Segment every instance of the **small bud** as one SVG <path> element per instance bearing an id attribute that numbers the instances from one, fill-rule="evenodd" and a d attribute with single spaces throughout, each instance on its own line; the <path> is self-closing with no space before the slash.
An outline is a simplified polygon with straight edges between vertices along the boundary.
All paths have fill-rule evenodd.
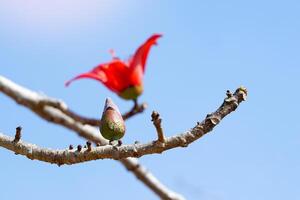
<path id="1" fill-rule="evenodd" d="M 19 126 L 16 128 L 16 134 L 15 135 L 14 142 L 18 142 L 21 138 L 21 134 L 22 128 L 23 127 Z"/>
<path id="2" fill-rule="evenodd" d="M 152 121 L 157 121 L 155 120 L 159 119 L 160 116 L 158 112 L 154 111 L 153 111 L 151 115 L 152 119 Z"/>
<path id="3" fill-rule="evenodd" d="M 229 98 L 233 96 L 233 94 L 229 91 L 231 90 L 227 90 L 226 93 L 227 97 Z"/>
<path id="4" fill-rule="evenodd" d="M 74 149 L 73 145 L 69 145 L 69 150 L 73 150 Z"/>
<path id="5" fill-rule="evenodd" d="M 121 146 L 122 145 L 122 141 L 120 140 L 118 140 L 118 146 Z"/>
<path id="6" fill-rule="evenodd" d="M 242 86 L 241 86 L 236 90 L 244 92 L 247 96 L 247 94 L 248 92 L 246 87 Z"/>
<path id="7" fill-rule="evenodd" d="M 91 151 L 92 146 L 91 148 L 92 143 L 89 141 L 87 141 L 86 144 L 88 149 L 86 150 Z"/>
<path id="8" fill-rule="evenodd" d="M 118 107 L 114 104 L 110 98 L 107 98 L 105 104 L 104 109 L 101 120 L 100 132 L 104 138 L 110 141 L 117 140 L 121 139 L 124 136 L 125 132 L 125 124 L 121 114 L 119 111 Z"/>
<path id="9" fill-rule="evenodd" d="M 237 92 L 239 97 L 240 101 L 245 101 L 247 97 L 248 92 L 246 88 L 242 86 L 238 88 L 236 92 Z"/>
<path id="10" fill-rule="evenodd" d="M 79 153 L 82 149 L 82 146 L 80 145 L 77 146 L 77 150 Z"/>

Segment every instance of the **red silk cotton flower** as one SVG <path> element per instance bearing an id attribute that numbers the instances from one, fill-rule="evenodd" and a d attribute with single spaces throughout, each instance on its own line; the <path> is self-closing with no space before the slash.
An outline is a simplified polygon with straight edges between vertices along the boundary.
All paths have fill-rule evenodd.
<path id="1" fill-rule="evenodd" d="M 133 56 L 127 61 L 123 61 L 118 58 L 113 58 L 113 60 L 107 63 L 104 63 L 99 65 L 89 72 L 81 74 L 66 82 L 66 87 L 75 80 L 85 78 L 89 78 L 97 80 L 103 83 L 109 89 L 117 94 L 122 98 L 129 100 L 130 99 L 136 99 L 143 91 L 143 77 L 145 70 L 146 61 L 151 47 L 156 44 L 157 39 L 163 35 L 158 34 L 154 34 L 144 43 L 138 48 Z"/>

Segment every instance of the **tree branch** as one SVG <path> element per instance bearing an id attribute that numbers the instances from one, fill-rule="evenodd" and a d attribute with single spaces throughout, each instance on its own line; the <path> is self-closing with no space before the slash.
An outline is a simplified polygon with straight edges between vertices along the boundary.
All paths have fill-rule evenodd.
<path id="1" fill-rule="evenodd" d="M 166 138 L 158 143 L 155 141 L 143 144 L 136 144 L 117 146 L 107 145 L 93 148 L 88 151 L 79 149 L 75 150 L 63 149 L 65 150 L 52 150 L 38 147 L 35 145 L 23 142 L 13 143 L 14 138 L 10 138 L 0 135 L 0 145 L 19 154 L 25 155 L 30 158 L 60 165 L 65 164 L 73 164 L 100 159 L 114 159 L 118 160 L 130 157 L 139 157 L 150 154 L 161 153 L 167 150 L 178 147 L 185 147 L 187 146 L 209 132 L 227 115 L 236 109 L 240 103 L 246 99 L 247 91 L 244 87 L 239 87 L 233 95 L 227 90 L 227 96 L 221 106 L 214 112 L 206 116 L 206 118 L 200 123 L 190 130 L 174 136 Z M 152 116 L 157 127 L 161 130 L 159 116 L 154 113 Z M 104 143 L 103 138 L 101 138 L 100 142 Z M 107 141 L 104 142 L 107 144 Z"/>
<path id="2" fill-rule="evenodd" d="M 30 109 L 41 117 L 46 120 L 63 126 L 74 131 L 80 136 L 97 143 L 104 145 L 107 141 L 102 138 L 97 129 L 94 128 L 88 125 L 84 125 L 75 119 L 63 112 L 59 109 L 54 106 L 47 105 L 47 106 L 39 102 L 49 99 L 49 98 L 36 93 L 16 84 L 2 76 L 0 76 L 0 91 L 10 97 L 18 103 Z M 120 160 L 123 165 L 148 187 L 162 199 L 171 200 L 184 200 L 184 197 L 170 190 L 165 186 L 158 181 L 146 168 L 139 164 L 137 160 L 132 158 L 129 158 Z M 74 148 L 70 146 L 69 149 L 73 149 Z"/>

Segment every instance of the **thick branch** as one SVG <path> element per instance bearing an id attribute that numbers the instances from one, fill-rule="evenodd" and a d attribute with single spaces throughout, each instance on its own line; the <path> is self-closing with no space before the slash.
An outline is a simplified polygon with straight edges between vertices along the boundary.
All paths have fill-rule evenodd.
<path id="1" fill-rule="evenodd" d="M 63 126 L 76 132 L 78 135 L 83 137 L 96 143 L 105 144 L 108 142 L 102 138 L 99 133 L 98 130 L 88 125 L 84 125 L 80 122 L 65 113 L 61 109 L 55 108 L 58 106 L 51 105 L 45 106 L 45 103 L 40 103 L 43 101 L 49 101 L 50 98 L 40 95 L 14 83 L 11 81 L 1 76 L 0 77 L 0 91 L 10 97 L 18 103 L 30 109 L 41 117 L 46 120 Z M 184 197 L 172 191 L 167 188 L 156 179 L 151 173 L 138 163 L 136 159 L 130 158 L 120 160 L 122 164 L 147 186 L 162 199 L 171 200 L 184 200 Z M 67 108 L 67 107 L 64 103 L 60 104 L 63 105 Z M 53 102 L 58 102 L 58 100 L 54 100 Z"/>
<path id="2" fill-rule="evenodd" d="M 235 93 L 233 94 L 227 92 L 227 97 L 219 108 L 214 112 L 210 114 L 200 123 L 190 130 L 183 133 L 171 137 L 165 138 L 163 143 L 158 143 L 154 141 L 144 144 L 123 145 L 119 147 L 110 145 L 95 147 L 88 151 L 84 150 L 82 151 L 68 150 L 54 150 L 41 148 L 25 142 L 13 143 L 13 138 L 8 138 L 0 134 L 0 145 L 19 154 L 25 155 L 30 158 L 51 163 L 55 163 L 59 165 L 66 164 L 73 164 L 100 159 L 114 159 L 118 160 L 130 157 L 140 157 L 149 154 L 161 153 L 167 150 L 178 147 L 185 147 L 209 132 L 227 115 L 236 109 L 240 103 L 246 99 L 247 93 L 246 89 L 241 87 L 237 89 Z"/>

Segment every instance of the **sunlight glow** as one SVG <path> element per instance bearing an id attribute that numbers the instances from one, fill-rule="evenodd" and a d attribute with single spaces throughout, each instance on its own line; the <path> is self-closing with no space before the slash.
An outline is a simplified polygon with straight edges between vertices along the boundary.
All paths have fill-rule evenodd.
<path id="1" fill-rule="evenodd" d="M 99 26 L 103 25 L 108 21 L 117 13 L 119 8 L 126 5 L 119 0 L 90 0 L 86 1 L 80 0 L 0 0 L 0 16 L 1 24 L 3 19 L 7 23 L 13 24 L 16 26 L 24 26 L 32 31 L 39 30 L 47 30 L 51 31 L 62 30 L 74 25 L 84 25 L 90 23 L 95 23 L 95 21 L 100 21 Z"/>

